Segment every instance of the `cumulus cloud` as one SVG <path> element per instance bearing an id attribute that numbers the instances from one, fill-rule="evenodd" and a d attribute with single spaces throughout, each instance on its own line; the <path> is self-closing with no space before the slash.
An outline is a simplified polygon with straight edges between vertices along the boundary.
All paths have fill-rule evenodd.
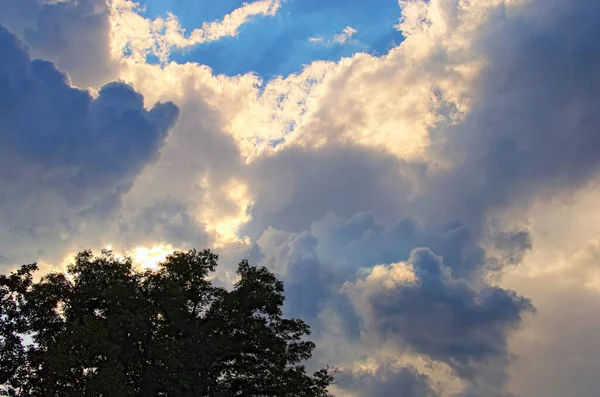
<path id="1" fill-rule="evenodd" d="M 285 310 L 292 315 L 315 319 L 321 310 L 321 305 L 331 300 L 331 296 L 335 293 L 332 282 L 334 277 L 334 270 L 322 267 L 316 250 L 318 241 L 314 236 L 306 232 L 298 234 L 288 233 L 270 228 L 260 238 L 257 243 L 262 255 L 262 262 L 277 273 L 281 277 L 286 280 L 286 295 L 289 299 Z M 310 289 L 310 299 L 307 299 L 307 293 Z"/>
<path id="2" fill-rule="evenodd" d="M 247 220 L 252 197 L 247 193 L 248 187 L 242 171 L 244 162 L 240 154 L 240 149 L 231 135 L 224 133 L 224 117 L 210 101 L 213 87 L 203 83 L 198 73 L 182 74 L 181 87 L 162 87 L 153 90 L 155 99 L 164 100 L 170 96 L 161 94 L 162 89 L 167 92 L 180 92 L 180 97 L 174 98 L 179 104 L 181 113 L 177 124 L 170 134 L 161 152 L 160 160 L 145 169 L 123 201 L 122 217 L 132 233 L 127 238 L 134 244 L 135 240 L 177 242 L 179 247 L 214 244 L 221 250 L 229 244 L 246 246 L 243 238 L 238 238 L 238 230 Z M 146 234 L 142 230 L 134 231 L 140 225 L 145 225 L 153 234 Z M 210 73 L 203 77 L 210 81 Z M 231 95 L 237 94 L 232 89 Z"/>
<path id="3" fill-rule="evenodd" d="M 350 392 L 352 396 L 359 397 L 370 397 L 374 396 L 383 397 L 392 397 L 400 395 L 403 397 L 438 397 L 439 395 L 432 387 L 431 382 L 426 376 L 417 372 L 414 368 L 410 367 L 395 368 L 389 361 L 374 371 L 364 370 L 355 371 L 345 370 L 339 374 L 337 383 L 339 387 Z"/>
<path id="4" fill-rule="evenodd" d="M 406 263 L 376 266 L 365 279 L 345 284 L 342 291 L 349 296 L 363 320 L 366 336 L 388 341 L 392 340 L 417 352 L 450 365 L 462 378 L 475 379 L 481 366 L 493 360 L 507 361 L 507 346 L 507 333 L 520 325 L 523 314 L 533 309 L 529 301 L 512 292 L 496 287 L 486 286 L 479 288 L 465 279 L 453 278 L 449 267 L 444 265 L 441 258 L 435 255 L 428 249 L 415 249 Z"/>
<path id="5" fill-rule="evenodd" d="M 428 249 L 413 250 L 414 247 L 427 242 L 446 253 L 448 260 L 471 260 L 464 253 L 469 241 L 459 242 L 465 237 L 451 238 L 443 231 L 428 231 L 411 218 L 394 221 L 379 221 L 370 213 L 362 212 L 348 218 L 329 213 L 304 231 L 295 233 L 269 228 L 257 241 L 258 250 L 253 258 L 274 270 L 285 281 L 287 297 L 286 310 L 290 315 L 301 316 L 311 321 L 317 336 L 327 343 L 344 345 L 359 356 L 364 349 L 373 353 L 380 346 L 387 346 L 400 354 L 418 354 L 435 363 L 442 363 L 450 367 L 468 384 L 487 393 L 499 393 L 506 379 L 506 365 L 512 360 L 506 342 L 514 330 L 518 329 L 524 316 L 534 311 L 531 303 L 513 292 L 487 284 L 472 274 L 463 272 L 460 263 L 453 267 L 446 265 Z M 336 342 L 329 340 L 331 313 L 335 313 L 343 337 L 336 333 Z M 477 256 L 483 249 L 475 247 L 477 266 L 485 266 L 485 257 Z M 378 263 L 389 263 L 411 255 L 407 263 L 372 266 Z M 347 368 L 353 356 L 342 359 L 338 352 L 341 366 Z M 504 255 L 513 255 L 515 249 L 511 245 Z"/>
<path id="6" fill-rule="evenodd" d="M 178 108 L 172 103 L 159 103 L 149 110 L 145 110 L 143 97 L 130 86 L 122 83 L 111 83 L 104 86 L 94 98 L 88 91 L 71 87 L 66 76 L 50 62 L 30 59 L 22 43 L 6 29 L 0 28 L 0 84 L 3 88 L 0 92 L 0 166 L 4 171 L 1 176 L 2 218 L 2 234 L 6 239 L 3 248 L 9 252 L 10 241 L 28 236 L 35 239 L 44 236 L 53 240 L 63 233 L 72 235 L 77 226 L 70 221 L 86 214 L 102 215 L 118 207 L 122 195 L 129 190 L 135 179 L 147 163 L 157 158 L 159 149 L 178 116 Z"/>
<path id="7" fill-rule="evenodd" d="M 309 114 L 295 129 L 287 144 L 272 155 L 256 160 L 256 203 L 252 223 L 264 222 L 281 229 L 298 230 L 333 207 L 345 217 L 367 208 L 388 217 L 410 215 L 431 229 L 444 229 L 479 242 L 493 228 L 509 228 L 514 237 L 501 236 L 504 230 L 495 231 L 498 246 L 511 246 L 523 253 L 530 245 L 521 223 L 503 225 L 494 219 L 509 207 L 527 208 L 538 194 L 560 195 L 580 186 L 596 174 L 598 156 L 579 155 L 578 151 L 595 151 L 594 90 L 578 90 L 594 81 L 585 70 L 594 70 L 598 61 L 591 55 L 574 59 L 574 54 L 596 54 L 592 16 L 597 14 L 596 5 L 585 3 L 573 8 L 560 1 L 550 5 L 546 2 L 522 4 L 496 1 L 470 7 L 458 2 L 408 2 L 402 26 L 407 35 L 406 41 L 381 61 L 359 55 L 329 74 L 322 83 L 329 88 L 317 100 L 319 110 Z M 426 159 L 397 161 L 393 156 L 384 165 L 380 151 L 368 153 L 363 146 L 382 145 L 377 139 L 385 136 L 385 128 L 377 128 L 365 145 L 352 131 L 380 127 L 382 122 L 371 121 L 365 114 L 381 92 L 382 97 L 395 92 L 401 99 L 405 89 L 396 78 L 406 72 L 413 81 L 426 81 L 430 89 L 426 94 L 435 94 L 439 101 L 426 103 L 428 111 L 412 108 L 430 141 L 422 154 Z M 259 191 L 261 184 L 258 175 L 270 175 L 264 191 L 276 191 L 285 184 L 285 192 L 299 192 L 291 195 L 280 194 L 273 204 Z M 372 96 L 365 93 L 356 82 L 371 82 Z M 577 30 L 570 27 L 572 14 L 582 15 Z M 573 74 L 570 69 L 583 60 L 589 63 L 581 66 L 583 73 Z M 406 121 L 398 106 L 394 106 L 396 120 Z M 383 167 L 367 176 L 365 172 L 378 163 Z M 540 7 L 542 19 L 536 19 L 535 8 Z M 549 42 L 556 43 L 551 51 L 544 50 Z M 387 120 L 380 107 L 378 120 Z M 468 95 L 458 89 L 473 89 Z M 396 136 L 402 134 L 403 128 L 396 128 Z M 557 51 L 564 55 L 557 61 Z M 519 260 L 513 254 L 509 261 Z M 407 125 L 406 131 L 416 132 Z M 333 159 L 339 153 L 339 162 Z"/>

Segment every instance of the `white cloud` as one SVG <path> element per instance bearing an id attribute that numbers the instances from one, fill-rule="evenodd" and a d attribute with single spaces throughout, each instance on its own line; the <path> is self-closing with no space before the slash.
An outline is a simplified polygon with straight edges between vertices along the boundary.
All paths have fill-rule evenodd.
<path id="1" fill-rule="evenodd" d="M 335 35 L 333 42 L 336 43 L 343 44 L 350 40 L 354 35 L 357 31 L 357 30 L 349 26 L 348 26 L 343 29 L 342 33 Z"/>
<path id="2" fill-rule="evenodd" d="M 344 44 L 351 41 L 353 36 L 357 33 L 357 30 L 350 26 L 346 26 L 341 33 L 337 34 L 330 40 L 326 40 L 322 37 L 313 37 L 309 38 L 309 42 L 318 43 L 326 45 L 339 45 Z"/>
<path id="3" fill-rule="evenodd" d="M 207 42 L 215 41 L 225 37 L 233 37 L 237 35 L 241 26 L 247 23 L 255 16 L 274 16 L 281 7 L 281 0 L 258 0 L 244 4 L 223 17 L 221 21 L 206 22 L 199 28 L 194 29 L 187 35 L 176 16 L 170 13 L 166 18 L 146 19 L 136 12 L 138 5 L 131 0 L 112 0 L 112 7 L 115 14 L 113 32 L 115 38 L 113 50 L 117 52 L 129 51 L 134 59 L 143 62 L 146 56 L 150 54 L 158 56 L 163 62 L 167 62 L 171 49 L 183 49 Z"/>

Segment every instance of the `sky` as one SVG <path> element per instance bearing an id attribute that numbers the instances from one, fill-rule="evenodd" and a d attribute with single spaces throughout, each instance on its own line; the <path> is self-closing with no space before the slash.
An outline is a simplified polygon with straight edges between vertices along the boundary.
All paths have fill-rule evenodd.
<path id="1" fill-rule="evenodd" d="M 600 24 L 600 3 L 587 0 L 221 0 L 0 0 L 0 270 L 8 272 L 25 263 L 38 262 L 43 272 L 61 270 L 79 250 L 111 248 L 118 254 L 131 256 L 138 267 L 153 267 L 172 250 L 209 247 L 221 256 L 216 276 L 224 284 L 234 283 L 236 264 L 244 258 L 269 268 L 286 284 L 285 314 L 309 322 L 317 348 L 308 368 L 330 365 L 341 369 L 331 393 L 339 397 L 595 397 L 600 389 L 600 316 Z"/>

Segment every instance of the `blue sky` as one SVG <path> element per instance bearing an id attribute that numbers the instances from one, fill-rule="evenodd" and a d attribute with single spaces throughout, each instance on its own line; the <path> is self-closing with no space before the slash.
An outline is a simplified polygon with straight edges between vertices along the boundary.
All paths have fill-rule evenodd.
<path id="1" fill-rule="evenodd" d="M 178 62 L 192 61 L 208 65 L 218 74 L 233 75 L 254 72 L 267 79 L 276 75 L 286 75 L 300 70 L 302 66 L 316 60 L 338 60 L 358 52 L 383 54 L 402 41 L 402 35 L 394 27 L 400 19 L 400 9 L 396 0 L 330 0 L 325 2 L 321 0 L 285 0 L 275 17 L 254 17 L 251 23 L 242 25 L 237 37 L 224 37 L 217 41 L 198 45 L 193 48 L 171 53 L 171 59 Z M 243 5 L 242 0 L 225 0 L 216 2 L 208 0 L 146 0 L 140 4 L 145 7 L 144 16 L 153 18 L 166 15 L 168 11 L 174 14 L 188 33 L 203 23 L 221 19 L 227 14 Z M 342 31 L 347 25 L 357 30 L 352 40 L 343 44 L 327 44 L 308 41 L 313 37 L 321 37 L 326 42 Z"/>

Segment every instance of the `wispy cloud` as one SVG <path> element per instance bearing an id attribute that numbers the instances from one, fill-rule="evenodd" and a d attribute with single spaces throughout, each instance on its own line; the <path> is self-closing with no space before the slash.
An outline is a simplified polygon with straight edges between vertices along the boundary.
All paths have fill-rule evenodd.
<path id="1" fill-rule="evenodd" d="M 357 30 L 350 26 L 346 26 L 341 33 L 334 35 L 333 39 L 327 40 L 322 37 L 313 37 L 309 38 L 309 42 L 318 43 L 325 45 L 337 45 L 344 44 L 351 41 L 353 37 L 357 32 Z"/>
<path id="2" fill-rule="evenodd" d="M 208 23 L 203 23 L 202 27 L 195 29 L 186 37 L 185 31 L 180 25 L 176 17 L 170 14 L 164 26 L 165 30 L 164 34 L 168 44 L 176 46 L 178 48 L 183 48 L 206 42 L 218 40 L 224 37 L 233 37 L 237 35 L 240 27 L 247 22 L 254 16 L 274 16 L 281 6 L 281 0 L 259 0 L 250 3 L 246 3 L 241 7 L 228 14 L 220 21 L 216 21 Z"/>
<path id="3" fill-rule="evenodd" d="M 113 0 L 112 5 L 115 13 L 119 18 L 115 21 L 118 25 L 113 33 L 120 38 L 117 50 L 121 51 L 125 49 L 138 56 L 144 57 L 150 54 L 156 55 L 163 61 L 167 61 L 171 49 L 183 49 L 207 42 L 216 41 L 225 37 L 235 37 L 238 33 L 241 26 L 249 22 L 255 16 L 274 16 L 281 7 L 281 0 L 259 0 L 244 4 L 225 16 L 221 20 L 210 22 L 204 22 L 201 27 L 193 30 L 188 34 L 175 15 L 169 13 L 166 18 L 158 18 L 151 20 L 143 18 L 136 12 L 137 4 L 130 0 Z"/>

